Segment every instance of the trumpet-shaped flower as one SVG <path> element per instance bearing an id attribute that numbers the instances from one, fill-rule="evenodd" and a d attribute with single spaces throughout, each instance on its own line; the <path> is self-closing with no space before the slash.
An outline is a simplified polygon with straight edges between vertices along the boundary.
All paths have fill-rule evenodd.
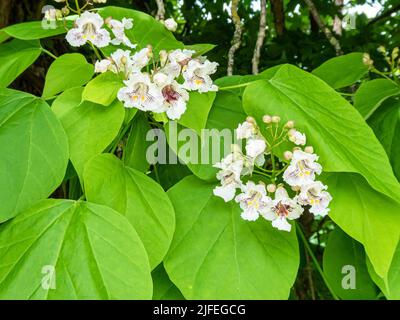
<path id="1" fill-rule="evenodd" d="M 207 60 L 203 63 L 201 63 L 197 60 L 190 60 L 187 65 L 184 69 L 183 74 L 185 80 L 184 87 L 189 90 L 196 90 L 202 93 L 210 91 L 218 91 L 218 86 L 214 85 L 210 75 L 216 72 L 216 69 L 219 63 L 211 62 Z"/>
<path id="2" fill-rule="evenodd" d="M 150 60 L 151 54 L 151 50 L 148 48 L 144 48 L 137 52 L 131 57 L 132 65 L 134 72 L 139 72 L 146 66 L 147 66 Z"/>
<path id="3" fill-rule="evenodd" d="M 242 193 L 235 197 L 235 201 L 239 203 L 242 210 L 241 216 L 244 220 L 253 221 L 257 220 L 262 212 L 266 210 L 268 206 L 271 206 L 272 199 L 267 196 L 265 185 L 261 184 L 256 185 L 253 181 L 249 181 L 246 185 L 242 186 Z"/>
<path id="4" fill-rule="evenodd" d="M 222 161 L 215 164 L 214 167 L 221 169 L 217 174 L 217 179 L 221 181 L 221 186 L 216 187 L 213 192 L 216 196 L 223 198 L 225 202 L 233 200 L 235 196 L 236 189 L 241 187 L 242 183 L 240 178 L 244 163 L 242 156 L 240 154 L 233 152 L 223 159 Z"/>
<path id="5" fill-rule="evenodd" d="M 282 187 L 278 187 L 275 193 L 275 199 L 271 203 L 271 205 L 261 212 L 262 216 L 267 220 L 272 221 L 272 226 L 280 230 L 286 231 L 290 232 L 291 228 L 290 222 L 289 224 L 287 220 L 293 220 L 299 218 L 302 214 L 304 210 L 297 202 L 296 199 L 291 199 L 288 194 L 286 190 Z"/>
<path id="6" fill-rule="evenodd" d="M 152 111 L 158 113 L 164 111 L 163 98 L 161 91 L 155 84 L 151 82 L 149 74 L 139 73 L 134 73 L 128 80 L 124 81 L 126 86 L 120 89 L 118 93 L 118 99 L 123 102 L 126 108 L 136 108 L 143 111 Z"/>
<path id="7" fill-rule="evenodd" d="M 253 136 L 257 133 L 257 130 L 253 122 L 247 121 L 246 121 L 243 123 L 238 125 L 238 129 L 237 127 L 236 132 L 237 139 L 248 139 Z"/>
<path id="8" fill-rule="evenodd" d="M 189 62 L 192 58 L 192 57 L 195 52 L 196 51 L 184 49 L 178 49 L 169 53 L 167 58 L 168 62 L 163 67 L 162 72 L 163 72 L 169 75 L 174 78 L 178 78 L 181 73 L 184 66 L 185 67 Z"/>
<path id="9" fill-rule="evenodd" d="M 130 29 L 133 27 L 133 19 L 131 19 L 123 18 L 122 21 L 114 20 L 116 19 L 111 19 L 108 23 L 108 24 L 112 31 L 115 37 L 115 38 L 110 41 L 114 45 L 118 45 L 123 44 L 128 47 L 131 48 L 136 48 L 136 45 L 131 43 L 130 39 L 126 36 L 125 31 L 125 30 Z"/>
<path id="10" fill-rule="evenodd" d="M 109 32 L 103 28 L 104 22 L 103 18 L 99 14 L 87 11 L 85 11 L 80 17 L 75 20 L 75 27 L 69 30 L 66 36 L 66 39 L 72 46 L 77 47 L 81 46 L 85 44 L 89 41 L 94 45 L 101 48 L 109 45 L 111 40 Z"/>
<path id="11" fill-rule="evenodd" d="M 322 170 L 321 165 L 317 163 L 318 157 L 316 154 L 312 154 L 299 150 L 295 150 L 290 164 L 283 175 L 283 180 L 291 186 L 303 186 L 314 182 L 315 178 L 315 174 L 320 174 Z"/>
<path id="12" fill-rule="evenodd" d="M 306 136 L 307 135 L 303 134 L 295 129 L 292 129 L 288 132 L 289 140 L 292 142 L 297 145 L 305 145 L 306 143 Z"/>
<path id="13" fill-rule="evenodd" d="M 317 181 L 310 184 L 301 187 L 300 193 L 298 197 L 298 202 L 303 205 L 310 205 L 311 207 L 309 211 L 314 214 L 323 216 L 327 215 L 330 210 L 328 207 L 330 202 L 332 199 L 331 195 L 326 191 L 327 187 L 319 181 Z"/>
<path id="14" fill-rule="evenodd" d="M 153 78 L 155 83 L 160 87 L 162 94 L 164 98 L 164 105 L 167 115 L 169 119 L 174 120 L 180 119 L 181 116 L 186 110 L 187 101 L 189 100 L 189 95 L 187 91 L 177 82 L 170 77 L 162 73 L 157 73 Z"/>
<path id="15" fill-rule="evenodd" d="M 169 18 L 164 21 L 164 23 L 165 27 L 170 31 L 175 32 L 177 29 L 178 25 L 176 21 L 172 18 Z"/>

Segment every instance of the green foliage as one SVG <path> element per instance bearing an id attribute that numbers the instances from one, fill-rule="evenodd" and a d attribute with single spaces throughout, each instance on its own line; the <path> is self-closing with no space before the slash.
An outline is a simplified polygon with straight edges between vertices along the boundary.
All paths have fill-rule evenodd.
<path id="1" fill-rule="evenodd" d="M 111 155 L 103 154 L 94 158 L 87 164 L 84 174 L 84 179 L 85 193 L 89 201 L 100 204 L 106 205 L 123 214 L 135 228 L 147 251 L 149 258 L 151 267 L 154 268 L 162 261 L 168 249 L 171 242 L 175 227 L 175 217 L 173 208 L 169 199 L 161 187 L 155 181 L 138 171 L 125 166 L 120 160 Z"/>
<path id="2" fill-rule="evenodd" d="M 325 81 L 328 84 L 335 89 L 337 89 L 350 86 L 363 77 L 368 71 L 368 66 L 363 63 L 363 53 L 351 53 L 349 54 L 330 59 L 314 70 L 313 69 L 313 74 Z"/>
<path id="3" fill-rule="evenodd" d="M 54 61 L 49 68 L 46 78 L 45 85 L 43 91 L 43 98 L 49 98 L 55 96 L 55 95 L 68 89 L 84 85 L 91 79 L 94 73 L 94 69 L 93 65 L 88 63 L 83 55 L 74 53 L 75 54 L 66 54 L 61 56 Z"/>
<path id="4" fill-rule="evenodd" d="M 176 230 L 170 251 L 164 263 L 167 272 L 171 279 L 180 290 L 186 299 L 212 299 L 216 297 L 220 299 L 288 299 L 290 289 L 294 282 L 299 264 L 299 256 L 297 240 L 295 232 L 287 233 L 280 233 L 275 231 L 267 221 L 260 221 L 248 223 L 241 219 L 238 206 L 224 203 L 221 199 L 214 197 L 212 191 L 214 185 L 203 182 L 192 176 L 184 179 L 168 191 L 176 213 Z"/>
<path id="5" fill-rule="evenodd" d="M 110 208 L 90 203 L 61 200 L 45 200 L 32 207 L 13 220 L 0 227 L 0 254 L 2 265 L 0 272 L 0 298 L 5 299 L 150 299 L 152 294 L 152 285 L 149 265 L 144 247 L 133 227 L 128 223 L 124 217 Z M 45 270 L 45 266 L 54 266 L 53 274 Z M 48 282 L 44 282 L 43 277 L 48 272 Z"/>
<path id="6" fill-rule="evenodd" d="M 330 234 L 327 246 L 324 252 L 323 266 L 324 272 L 335 292 L 340 298 L 348 300 L 360 299 L 367 300 L 372 300 L 376 299 L 378 292 L 376 286 L 370 277 L 367 269 L 365 252 L 361 244 L 354 240 L 341 230 L 337 228 Z M 344 279 L 347 274 L 348 277 Z"/>
<path id="7" fill-rule="evenodd" d="M 86 85 L 82 94 L 82 100 L 88 101 L 106 106 L 108 106 L 116 99 L 118 91 L 124 86 L 121 79 L 118 75 L 111 72 L 107 72 L 98 76 L 92 80 Z"/>
<path id="8" fill-rule="evenodd" d="M 0 162 L 0 199 L 1 205 L 0 222 L 4 222 L 14 216 L 19 212 L 29 207 L 37 201 L 48 197 L 61 183 L 66 170 L 68 159 L 68 144 L 66 135 L 60 123 L 43 100 L 28 94 L 8 89 L 0 89 L 0 150 L 1 155 Z"/>
<path id="9" fill-rule="evenodd" d="M 95 156 L 101 153 L 111 144 L 118 134 L 124 119 L 124 109 L 120 103 L 116 102 L 107 107 L 90 102 L 83 101 L 81 104 L 82 88 L 77 87 L 66 91 L 55 100 L 52 106 L 54 112 L 61 122 L 68 137 L 70 153 L 70 159 L 79 176 L 82 177 L 84 167 L 89 160 Z"/>
<path id="10" fill-rule="evenodd" d="M 185 113 L 175 122 L 168 119 L 165 109 L 127 108 L 116 98 L 128 75 L 109 71 L 94 76 L 94 62 L 107 58 L 118 49 L 128 50 L 124 44 L 96 48 L 86 33 L 87 45 L 73 48 L 64 41 L 65 33 L 74 27 L 75 14 L 56 21 L 31 21 L 8 26 L 0 31 L 0 298 L 5 299 L 316 299 L 400 299 L 399 275 L 400 265 L 400 89 L 398 52 L 392 48 L 400 42 L 396 27 L 400 21 L 398 15 L 388 14 L 371 21 L 364 15 L 357 16 L 356 29 L 344 29 L 341 37 L 335 33 L 345 54 L 338 56 L 323 32 L 317 28 L 307 7 L 294 0 L 282 1 L 284 22 L 280 31 L 278 13 L 267 0 L 267 37 L 261 49 L 260 74 L 249 74 L 261 14 L 252 1 L 240 1 L 239 12 L 243 26 L 242 43 L 235 55 L 234 76 L 226 76 L 227 53 L 231 45 L 233 27 L 225 1 L 165 0 L 166 16 L 177 19 L 178 29 L 174 34 L 152 16 L 157 10 L 155 1 L 109 0 L 106 6 L 95 7 L 104 19 L 133 18 L 133 28 L 124 31 L 128 39 L 138 47 L 130 49 L 133 54 L 144 48 L 151 48 L 147 67 L 128 74 L 134 78 L 140 72 L 147 72 L 154 86 L 156 72 L 172 73 L 163 64 L 161 50 L 186 49 L 195 50 L 194 58 L 203 63 L 206 52 L 210 61 L 219 61 L 216 84 L 219 92 L 200 93 L 190 89 Z M 307 145 L 312 145 L 323 168 L 322 180 L 332 197 L 328 217 L 313 217 L 307 205 L 301 219 L 291 223 L 291 232 L 278 231 L 262 217 L 252 223 L 241 218 L 244 203 L 226 202 L 214 195 L 219 170 L 213 166 L 231 152 L 232 139 L 239 124 L 256 120 L 263 135 L 267 136 L 274 125 L 284 127 L 282 144 L 269 150 L 264 167 L 255 166 L 252 176 L 242 178 L 277 185 L 283 181 L 274 174 L 286 170 L 294 144 L 288 142 L 289 120 L 295 121 L 295 128 L 307 136 Z M 156 95 L 144 81 L 128 89 L 152 101 L 163 98 L 161 108 L 171 108 L 181 94 L 158 84 Z M 156 141 L 147 141 L 153 128 L 167 137 L 165 149 L 155 152 L 158 157 L 165 155 L 166 163 L 151 163 L 147 153 Z M 323 22 L 331 29 L 334 16 L 344 16 L 334 2 L 314 0 Z M 346 290 L 342 285 L 345 280 L 344 266 L 355 267 L 355 290 Z M 172 86 L 182 84 L 190 66 L 188 58 L 178 62 L 173 68 L 182 69 Z M 208 70 L 192 69 L 194 85 L 208 84 Z M 380 1 L 385 11 L 398 8 L 394 0 Z M 107 19 L 102 27 L 115 37 Z M 271 127 L 267 115 L 280 117 Z M 364 4 L 366 0 L 351 0 L 347 5 Z M 271 185 L 267 188 L 269 197 L 276 198 Z M 371 59 L 367 66 L 364 52 L 369 52 Z M 291 199 L 300 193 L 288 189 Z M 289 214 L 286 206 L 278 214 Z M 259 199 L 250 198 L 247 204 L 253 204 Z M 232 178 L 229 172 L 224 172 L 224 179 Z M 376 48 L 385 43 L 389 50 Z M 176 153 L 179 163 L 171 161 Z M 280 167 L 274 167 L 277 155 Z M 255 161 L 247 156 L 244 161 Z"/>
<path id="11" fill-rule="evenodd" d="M 41 52 L 41 47 L 39 41 L 29 41 L 14 40 L 0 45 L 0 72 L 1 76 L 0 81 L 0 87 L 6 87 L 9 85 L 25 70 L 38 58 Z"/>

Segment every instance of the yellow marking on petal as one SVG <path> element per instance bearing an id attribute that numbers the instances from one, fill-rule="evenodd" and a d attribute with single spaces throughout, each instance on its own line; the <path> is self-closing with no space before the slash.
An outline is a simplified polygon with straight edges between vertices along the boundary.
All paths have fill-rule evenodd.
<path id="1" fill-rule="evenodd" d="M 197 79 L 194 81 L 196 85 L 200 85 L 204 83 L 205 82 L 201 79 Z"/>

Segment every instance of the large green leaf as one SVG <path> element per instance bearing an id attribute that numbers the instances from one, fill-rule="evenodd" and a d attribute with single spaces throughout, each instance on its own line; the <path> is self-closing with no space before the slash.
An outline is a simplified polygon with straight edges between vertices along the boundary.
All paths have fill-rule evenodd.
<path id="1" fill-rule="evenodd" d="M 125 31 L 126 35 L 130 39 L 132 43 L 137 44 L 139 49 L 145 48 L 149 45 L 153 46 L 153 51 L 157 53 L 161 50 L 169 50 L 173 49 L 184 48 L 184 45 L 180 42 L 176 40 L 171 32 L 167 30 L 163 24 L 156 20 L 151 16 L 142 12 L 130 9 L 110 6 L 112 7 L 106 7 L 99 10 L 100 15 L 106 18 L 111 16 L 115 19 L 120 20 L 123 18 L 133 18 L 134 22 L 133 28 Z M 102 50 L 107 54 L 112 53 L 115 49 L 115 47 L 111 46 Z"/>
<path id="2" fill-rule="evenodd" d="M 0 89 L 0 209 L 0 222 L 7 220 L 37 201 L 48 197 L 62 182 L 68 164 L 68 144 L 66 135 L 61 125 L 48 106 L 43 100 L 28 94 L 8 89 Z"/>
<path id="3" fill-rule="evenodd" d="M 323 80 L 335 89 L 337 89 L 349 86 L 355 83 L 356 81 L 361 79 L 368 71 L 369 67 L 363 63 L 363 57 L 364 53 L 356 52 L 333 58 L 325 62 L 320 66 L 314 70 L 312 73 Z"/>
<path id="4" fill-rule="evenodd" d="M 307 134 L 308 143 L 312 145 L 320 157 L 320 161 L 325 171 L 338 172 L 352 172 L 359 173 L 364 176 L 373 188 L 399 201 L 400 185 L 394 176 L 387 155 L 372 131 L 360 115 L 350 104 L 331 88 L 318 78 L 294 66 L 287 65 L 280 68 L 272 79 L 268 81 L 259 81 L 249 85 L 246 89 L 243 98 L 243 105 L 246 112 L 260 122 L 264 114 L 280 115 L 283 123 L 289 120 L 294 120 L 299 130 Z"/>
<path id="5" fill-rule="evenodd" d="M 15 39 L 9 42 L 0 45 L 0 87 L 6 87 L 10 84 L 25 70 L 38 58 L 41 53 L 41 47 L 39 41 L 23 41 Z"/>
<path id="6" fill-rule="evenodd" d="M 394 172 L 396 175 L 398 180 L 400 180 L 400 101 L 398 100 L 390 99 L 383 104 L 381 108 L 379 108 L 369 120 L 369 123 L 378 138 L 385 149 L 390 159 Z"/>
<path id="7" fill-rule="evenodd" d="M 151 143 L 146 140 L 147 133 L 152 129 L 143 113 L 138 113 L 133 122 L 132 126 L 124 151 L 124 155 L 123 160 L 126 165 L 130 167 L 138 170 L 145 173 L 147 172 L 150 166 L 149 162 L 147 160 L 146 155 L 147 149 Z"/>
<path id="8" fill-rule="evenodd" d="M 205 128 L 210 110 L 212 106 L 216 96 L 216 92 L 200 93 L 194 92 L 190 92 L 190 98 L 188 103 L 186 112 L 182 116 L 178 121 L 178 123 L 186 127 L 195 130 L 199 134 L 201 134 L 201 130 Z"/>
<path id="9" fill-rule="evenodd" d="M 287 299 L 291 288 L 295 280 L 299 263 L 298 245 L 295 231 L 288 233 L 273 229 L 270 222 L 261 219 L 256 222 L 246 222 L 240 216 L 239 206 L 235 203 L 227 203 L 213 195 L 214 184 L 208 184 L 191 175 L 170 189 L 168 193 L 175 208 L 177 221 L 176 230 L 169 254 L 164 262 L 165 269 L 173 282 L 180 290 L 186 299 Z"/>
<path id="10" fill-rule="evenodd" d="M 35 40 L 60 35 L 66 33 L 68 29 L 73 28 L 73 21 L 77 16 L 69 16 L 66 20 L 64 26 L 64 22 L 60 21 L 56 23 L 48 23 L 44 22 L 46 27 L 43 27 L 42 21 L 36 21 L 26 22 L 9 26 L 1 30 L 3 32 L 7 34 L 12 37 L 23 40 Z"/>
<path id="11" fill-rule="evenodd" d="M 369 275 L 366 263 L 365 251 L 360 243 L 350 237 L 339 228 L 337 228 L 330 234 L 327 245 L 324 252 L 323 261 L 323 270 L 330 285 L 338 296 L 342 299 L 357 300 L 355 299 L 370 300 L 376 299 L 378 292 L 377 288 Z M 346 275 L 350 278 L 354 275 L 354 288 L 343 286 L 346 282 Z M 351 268 L 349 272 L 347 266 Z"/>
<path id="12" fill-rule="evenodd" d="M 150 299 L 152 295 L 152 283 L 149 264 L 145 250 L 135 230 L 124 217 L 110 208 L 91 203 L 62 200 L 44 200 L 8 223 L 0 226 L 0 299 Z"/>
<path id="13" fill-rule="evenodd" d="M 184 140 L 185 137 L 182 126 L 170 123 L 167 124 L 166 129 L 167 137 L 169 145 L 172 149 L 190 169 L 195 175 L 204 180 L 216 180 L 217 169 L 212 166 L 215 162 L 219 161 L 228 153 L 233 142 L 234 132 L 238 125 L 246 119 L 246 115 L 243 111 L 241 101 L 239 97 L 233 93 L 229 92 L 218 92 L 207 121 L 206 128 L 215 131 L 208 131 L 208 136 L 204 135 L 200 136 L 193 131 L 191 137 Z M 190 147 L 193 152 L 197 151 L 198 157 L 193 157 L 193 159 L 184 159 L 182 155 L 183 145 Z M 218 150 L 219 152 L 219 157 L 215 157 Z M 189 128 L 184 131 L 188 133 Z M 203 157 L 205 161 L 200 161 Z"/>
<path id="14" fill-rule="evenodd" d="M 126 216 L 129 221 L 136 229 L 149 255 L 150 265 L 154 268 L 161 262 L 167 252 L 171 242 L 175 228 L 175 216 L 173 207 L 168 197 L 162 188 L 153 180 L 144 174 L 138 171 L 125 166 L 119 159 L 112 155 L 108 154 L 102 154 L 92 159 L 85 168 L 84 177 L 84 183 L 85 193 L 88 200 L 97 203 L 107 205 Z"/>
<path id="15" fill-rule="evenodd" d="M 152 272 L 153 284 L 153 300 L 183 300 L 184 298 L 177 287 L 172 283 L 167 274 L 162 264 L 161 264 Z"/>
<path id="16" fill-rule="evenodd" d="M 43 97 L 48 98 L 68 89 L 86 84 L 92 77 L 94 73 L 94 66 L 88 63 L 83 55 L 76 53 L 65 54 L 56 59 L 50 66 L 46 76 L 45 86 L 43 92 Z"/>
<path id="17" fill-rule="evenodd" d="M 325 83 L 314 76 L 292 66 L 283 66 L 270 81 L 259 81 L 246 87 L 243 99 L 245 111 L 259 120 L 266 114 L 276 114 L 281 116 L 283 123 L 289 120 L 295 120 L 300 131 L 305 132 L 308 138 L 308 143 L 314 146 L 324 170 L 329 172 L 352 172 L 361 174 L 373 188 L 381 193 L 375 192 L 366 185 L 364 189 L 377 201 L 387 203 L 388 199 L 385 194 L 393 199 L 390 203 L 390 209 L 397 208 L 395 201 L 399 203 L 400 186 L 393 174 L 392 169 L 383 148 L 357 111 L 344 99 Z M 332 215 L 341 228 L 364 245 L 378 273 L 383 276 L 387 273 L 399 235 L 398 225 L 396 221 L 400 212 L 395 210 L 381 212 L 382 219 L 390 221 L 394 230 L 390 236 L 382 230 L 370 225 L 362 205 L 352 207 L 359 220 L 350 220 L 348 213 L 349 202 L 342 195 L 343 191 L 333 202 L 340 211 L 336 215 L 332 209 Z M 376 246 L 372 238 L 382 237 L 386 243 L 383 248 Z M 370 226 L 370 229 L 358 230 L 358 226 Z"/>
<path id="18" fill-rule="evenodd" d="M 118 75 L 111 72 L 107 72 L 102 74 L 101 74 L 89 82 L 86 86 L 84 90 L 82 95 L 82 99 L 88 101 L 106 106 L 108 106 L 116 99 L 119 89 L 123 87 L 124 85 L 122 81 Z"/>
<path id="19" fill-rule="evenodd" d="M 348 234 L 355 239 L 363 244 L 366 252 L 372 263 L 376 271 L 381 277 L 385 277 L 389 269 L 400 235 L 400 221 L 399 217 L 400 209 L 400 204 L 385 195 L 375 192 L 360 175 L 354 174 L 338 173 L 330 175 L 324 182 L 329 186 L 329 191 L 332 195 L 333 199 L 330 205 L 331 210 L 330 217 Z"/>
<path id="20" fill-rule="evenodd" d="M 66 91 L 57 98 L 54 102 L 52 108 L 54 112 L 60 120 L 67 134 L 70 148 L 70 158 L 79 176 L 82 178 L 83 170 L 86 163 L 93 157 L 103 152 L 108 145 L 115 139 L 121 127 L 125 116 L 123 106 L 118 102 L 112 104 L 111 106 L 105 107 L 101 105 L 85 101 L 81 103 L 81 97 L 83 88 L 78 87 Z"/>
<path id="21" fill-rule="evenodd" d="M 370 260 L 367 259 L 367 266 L 369 271 L 372 278 L 382 291 L 387 299 L 394 300 L 400 300 L 400 241 L 396 250 L 386 279 L 383 279 L 377 275 L 371 264 Z"/>
<path id="22" fill-rule="evenodd" d="M 390 80 L 386 79 L 375 79 L 375 80 L 364 82 L 359 88 L 356 93 L 354 97 L 354 106 L 361 114 L 367 120 L 383 102 L 387 99 L 393 96 L 400 95 L 400 87 L 394 82 Z"/>

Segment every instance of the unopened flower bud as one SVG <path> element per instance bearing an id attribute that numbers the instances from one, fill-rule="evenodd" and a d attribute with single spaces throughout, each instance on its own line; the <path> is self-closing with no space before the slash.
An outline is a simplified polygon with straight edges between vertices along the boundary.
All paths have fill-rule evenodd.
<path id="1" fill-rule="evenodd" d="M 256 124 L 256 121 L 253 117 L 249 116 L 246 118 L 247 123 L 248 122 L 254 124 Z"/>
<path id="2" fill-rule="evenodd" d="M 281 118 L 278 116 L 273 116 L 272 118 L 272 122 L 275 123 L 276 123 L 280 122 Z"/>
<path id="3" fill-rule="evenodd" d="M 110 22 L 112 19 L 111 15 L 110 17 L 107 17 L 104 21 L 105 24 L 110 27 Z"/>
<path id="4" fill-rule="evenodd" d="M 263 118 L 263 122 L 267 124 L 270 124 L 272 121 L 272 117 L 269 115 L 264 115 Z"/>
<path id="5" fill-rule="evenodd" d="M 314 148 L 312 146 L 309 146 L 305 147 L 304 151 L 307 153 L 312 154 L 314 153 Z"/>
<path id="6" fill-rule="evenodd" d="M 291 189 L 296 192 L 300 191 L 301 189 L 301 187 L 297 186 L 293 186 Z"/>
<path id="7" fill-rule="evenodd" d="M 397 59 L 397 58 L 399 55 L 399 48 L 397 47 L 393 49 L 392 54 L 392 58 L 393 60 Z"/>
<path id="8" fill-rule="evenodd" d="M 70 12 L 69 8 L 67 7 L 63 7 L 61 10 L 61 11 L 64 16 L 68 16 Z"/>
<path id="9" fill-rule="evenodd" d="M 363 58 L 363 63 L 368 66 L 372 67 L 374 62 L 370 57 L 371 56 L 367 53 L 364 53 Z"/>
<path id="10" fill-rule="evenodd" d="M 126 65 L 127 61 L 127 60 L 126 56 L 123 56 L 120 61 L 121 61 L 121 64 Z"/>
<path id="11" fill-rule="evenodd" d="M 293 153 L 290 151 L 285 151 L 284 154 L 284 159 L 287 160 L 291 160 L 293 156 Z"/>
<path id="12" fill-rule="evenodd" d="M 165 27 L 170 31 L 175 32 L 177 29 L 178 25 L 177 23 L 173 18 L 168 18 L 170 19 L 166 19 L 164 22 Z"/>
<path id="13" fill-rule="evenodd" d="M 386 54 L 386 48 L 385 47 L 381 45 L 382 46 L 379 46 L 377 50 L 379 50 L 377 51 L 383 54 Z"/>
<path id="14" fill-rule="evenodd" d="M 148 52 L 148 56 L 151 57 L 153 56 L 153 47 L 151 45 L 147 45 Z"/>
<path id="15" fill-rule="evenodd" d="M 269 193 L 273 193 L 275 192 L 277 188 L 275 184 L 271 184 L 267 185 L 267 190 Z"/>
<path id="16" fill-rule="evenodd" d="M 286 128 L 293 129 L 295 125 L 294 121 L 291 120 L 287 122 L 285 126 Z"/>
<path id="17" fill-rule="evenodd" d="M 168 58 L 168 54 L 166 50 L 161 50 L 159 53 L 160 61 L 162 66 L 164 66 L 166 63 Z"/>

